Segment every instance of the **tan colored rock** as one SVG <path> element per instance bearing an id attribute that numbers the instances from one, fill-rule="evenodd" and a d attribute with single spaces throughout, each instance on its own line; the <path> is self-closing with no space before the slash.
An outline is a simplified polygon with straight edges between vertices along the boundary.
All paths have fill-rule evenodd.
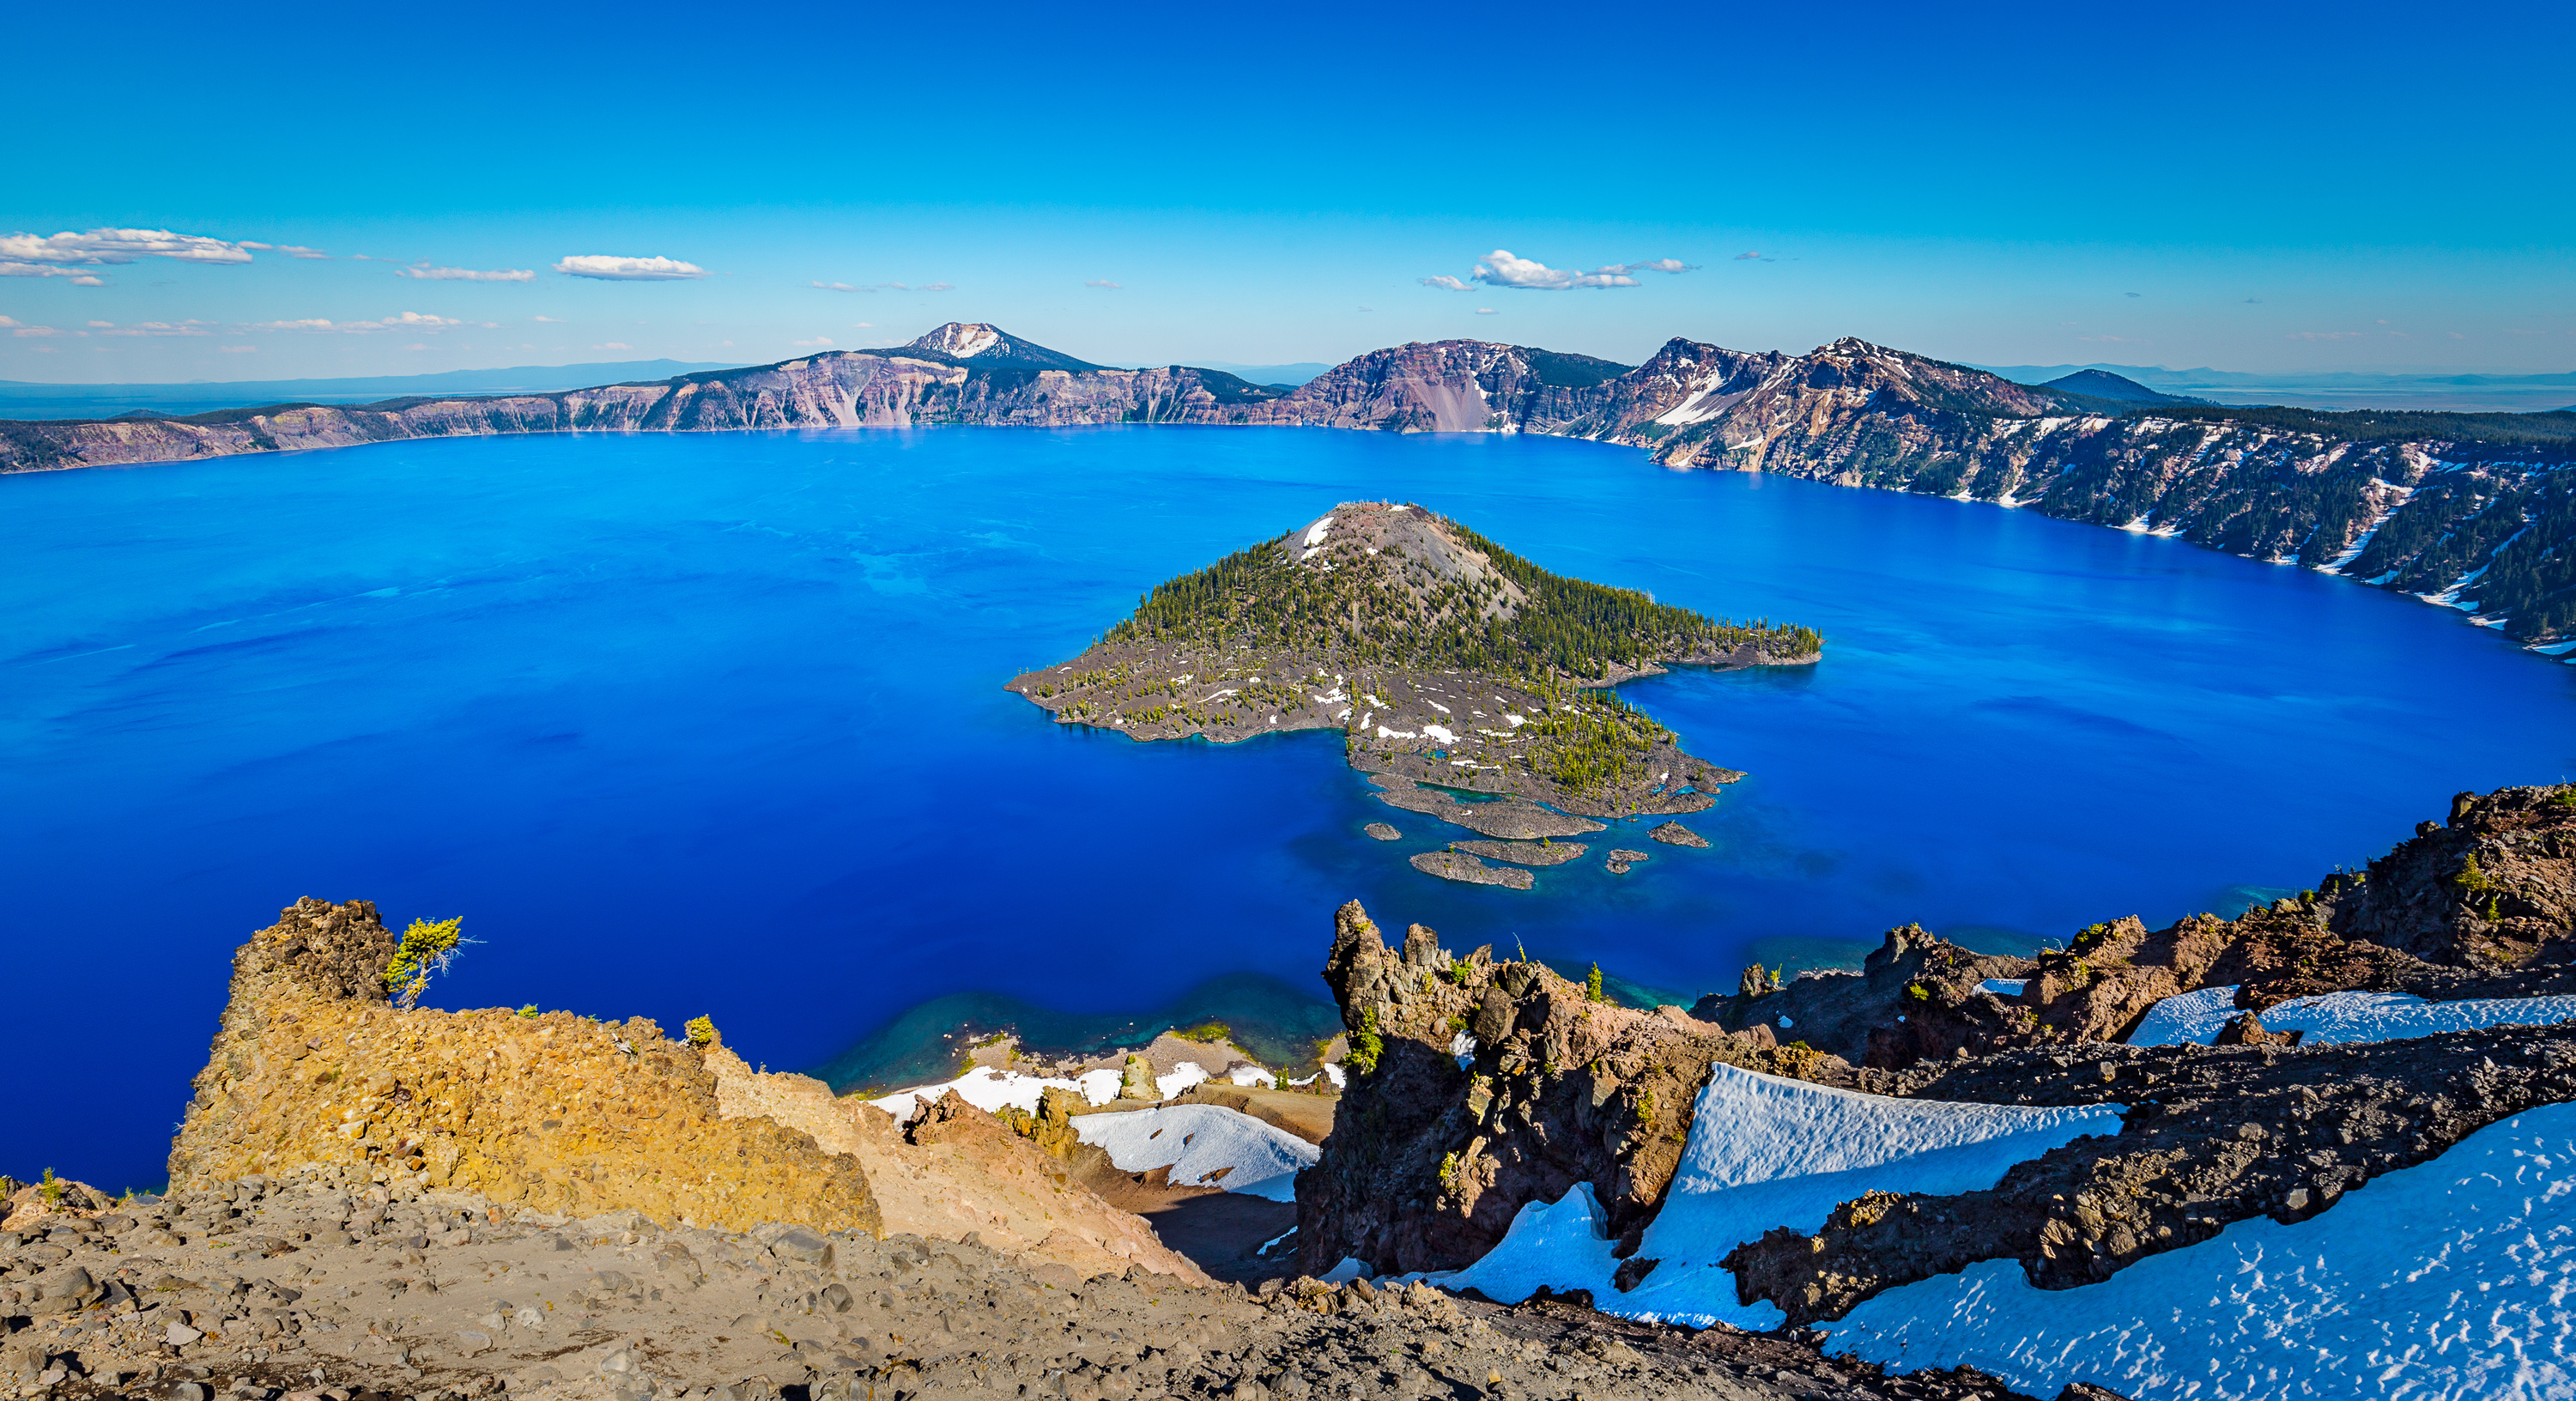
<path id="1" fill-rule="evenodd" d="M 348 1180 L 474 1192 L 497 1201 L 583 1216 L 629 1207 L 655 1220 L 737 1229 L 782 1219 L 826 1230 L 882 1231 L 880 1212 L 858 1158 L 764 1117 L 726 1118 L 705 1056 L 641 1018 L 607 1024 L 560 1012 L 526 1018 L 507 1011 L 403 1010 L 390 1003 L 380 977 L 395 945 L 371 904 L 302 899 L 236 952 L 229 1004 L 169 1162 L 173 1186 L 181 1189 L 326 1165 Z"/>
<path id="2" fill-rule="evenodd" d="M 705 1055 L 724 1115 L 764 1117 L 809 1135 L 827 1151 L 855 1155 L 873 1186 L 886 1232 L 955 1241 L 972 1232 L 994 1250 L 1020 1258 L 1031 1268 L 1059 1263 L 1085 1278 L 1134 1266 L 1194 1283 L 1209 1282 L 1195 1264 L 1164 1247 L 1144 1219 L 1101 1200 L 1073 1171 L 997 1118 L 950 1094 L 931 1100 L 904 1123 L 864 1100 L 834 1097 L 823 1081 L 802 1075 L 757 1072 L 721 1045 Z"/>

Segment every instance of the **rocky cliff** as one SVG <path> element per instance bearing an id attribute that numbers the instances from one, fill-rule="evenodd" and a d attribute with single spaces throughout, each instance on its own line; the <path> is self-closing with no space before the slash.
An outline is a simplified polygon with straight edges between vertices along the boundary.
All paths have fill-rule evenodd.
<path id="1" fill-rule="evenodd" d="M 1339 909 L 1324 975 L 1342 1008 L 1353 1053 L 1344 1063 L 1350 1075 L 1321 1164 L 1298 1178 L 1299 1268 L 1321 1274 L 1349 1256 L 1384 1272 L 1458 1268 L 1484 1255 L 1528 1202 L 1557 1200 L 1579 1183 L 1590 1183 L 1609 1214 L 1610 1229 L 1631 1247 L 1673 1176 L 1692 1122 L 1693 1098 L 1715 1062 L 1850 1085 L 1853 1068 L 1800 1047 L 1781 1048 L 1766 1030 L 1732 1033 L 1671 1008 L 1649 1013 L 1616 1006 L 1534 962 L 1497 962 L 1487 948 L 1455 956 L 1426 927 L 1411 925 L 1397 950 L 1355 900 Z"/>
<path id="2" fill-rule="evenodd" d="M 177 419 L 0 423 L 0 472 L 157 461 L 442 436 L 569 431 L 669 431 L 964 424 L 1047 426 L 1147 422 L 1569 435 L 1639 446 L 1669 467 L 1743 470 L 1986 501 L 2105 526 L 2173 536 L 2248 558 L 2306 565 L 2471 611 L 2535 645 L 2576 637 L 2576 411 L 2531 415 L 2349 412 L 2125 402 L 2050 386 L 2021 386 L 1982 372 L 1846 337 L 1804 355 L 1739 351 L 1677 338 L 1637 368 L 1580 355 L 1481 341 L 1414 343 L 1367 353 L 1286 394 L 1214 370 L 1102 368 L 976 323 L 950 323 L 901 348 L 830 353 L 777 364 L 554 394 L 394 401 L 360 407 L 274 406 Z"/>
<path id="3" fill-rule="evenodd" d="M 699 1047 L 665 1039 L 649 1020 L 603 1023 L 565 1013 L 453 1012 L 397 1008 L 381 979 L 396 947 L 370 903 L 300 900 L 236 952 L 229 1002 L 168 1163 L 174 1189 L 329 1168 L 354 1186 L 471 1191 L 496 1201 L 580 1216 L 629 1207 L 656 1219 L 737 1229 L 789 1219 L 827 1230 L 881 1231 L 880 1211 L 856 1157 L 820 1150 L 812 1137 L 765 1118 L 724 1116 L 716 1078 Z"/>
<path id="4" fill-rule="evenodd" d="M 550 394 L 393 400 L 362 406 L 281 405 L 170 419 L 0 423 L 0 471 L 149 462 L 343 446 L 419 438 L 569 431 L 717 431 L 814 427 L 909 427 L 942 424 L 1057 426 L 1134 422 L 1209 423 L 1242 421 L 1241 409 L 1280 397 L 1223 372 L 1176 367 L 1128 370 L 1092 366 L 984 326 L 951 323 L 902 348 L 836 352 L 764 366 Z"/>
<path id="5" fill-rule="evenodd" d="M 2468 794 L 2367 869 L 2228 920 L 2202 914 L 2153 931 L 2134 918 L 2097 923 L 2035 960 L 1975 955 L 1912 927 L 1893 931 L 1860 973 L 1807 975 L 1779 985 L 1751 969 L 1737 995 L 1648 1012 L 1608 1006 L 1539 967 L 1451 955 L 1417 925 L 1396 953 L 1355 903 L 1342 910 L 1325 976 L 1341 1003 L 1359 1063 L 1322 1161 L 1299 1182 L 1301 1266 L 1316 1270 L 1352 1255 L 1382 1270 L 1452 1268 L 1489 1250 L 1521 1207 L 1590 1183 L 1626 1260 L 1661 1205 L 1701 1091 L 1720 1062 L 1882 1095 L 2001 1104 L 2130 1106 L 2117 1136 L 2080 1138 L 2013 1169 L 1991 1190 L 1943 1196 L 1869 1193 L 1841 1206 L 1819 1232 L 1775 1231 L 1728 1257 L 1746 1302 L 1767 1298 L 1799 1323 L 1835 1318 L 1884 1289 L 1989 1259 L 2015 1258 L 2042 1288 L 2081 1285 L 2259 1214 L 2290 1222 L 2322 1211 L 2369 1178 L 2431 1159 L 2475 1131 L 2525 1108 L 2576 1099 L 2576 1025 L 2492 1027 L 2314 1048 L 2263 1028 L 2260 1016 L 2286 999 L 2333 991 L 2400 992 L 2438 1002 L 2576 992 L 2567 952 L 2576 930 L 2576 785 Z M 2231 985 L 2238 1014 L 2212 1045 L 2121 1045 L 2161 998 Z"/>

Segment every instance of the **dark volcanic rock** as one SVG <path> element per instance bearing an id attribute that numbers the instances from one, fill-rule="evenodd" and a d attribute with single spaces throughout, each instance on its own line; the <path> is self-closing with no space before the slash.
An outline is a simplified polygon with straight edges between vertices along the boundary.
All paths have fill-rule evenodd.
<path id="1" fill-rule="evenodd" d="M 1864 1072 L 1863 1089 L 1914 1097 L 2006 1104 L 2131 1106 L 2118 1136 L 2084 1138 L 2012 1169 L 1993 1190 L 1945 1197 L 1873 1192 L 1841 1205 L 1818 1234 L 1776 1229 L 1728 1256 L 1743 1298 L 1776 1302 L 1794 1325 L 1835 1318 L 1884 1289 L 1998 1258 L 2017 1258 L 2037 1287 L 2063 1289 L 2097 1281 L 2142 1258 L 2211 1238 L 2228 1223 L 2262 1214 L 2287 1223 L 2315 1215 L 2373 1176 L 2425 1162 L 2479 1129 L 2526 1108 L 2576 1099 L 2576 1026 L 2488 1028 L 2382 1043 L 2308 1047 L 2055 1047 L 2014 1052 L 1898 1073 Z"/>
<path id="2" fill-rule="evenodd" d="M 1372 776 L 1372 782 L 1380 786 L 1379 800 L 1391 806 L 1435 817 L 1490 837 L 1524 840 L 1580 835 L 1605 830 L 1604 824 L 1519 800 L 1465 802 L 1439 789 L 1417 786 L 1407 779 L 1384 774 Z"/>
<path id="3" fill-rule="evenodd" d="M 1649 833 L 1650 838 L 1658 842 L 1674 845 L 1697 848 L 1708 848 L 1712 843 L 1694 831 L 1677 822 L 1666 822 L 1652 829 Z"/>
<path id="4" fill-rule="evenodd" d="M 1773 992 L 1755 969 L 1747 970 L 1746 989 L 1729 998 L 1705 997 L 1692 1013 L 1735 1031 L 1765 1025 L 1783 1040 L 1796 1040 L 1845 1059 L 1892 1069 L 1926 1057 L 1948 1059 L 1962 1050 L 1975 1054 L 2029 1044 L 2028 1018 L 2016 1012 L 2006 998 L 1979 989 L 1987 979 L 2022 979 L 2033 966 L 2028 959 L 1979 955 L 1933 936 L 1916 925 L 1889 931 L 1880 948 L 1867 956 L 1862 973 L 1814 972 L 1803 974 Z"/>
<path id="5" fill-rule="evenodd" d="M 1568 863 L 1585 855 L 1589 848 L 1581 843 L 1480 841 L 1463 841 L 1451 844 L 1453 850 L 1532 867 L 1547 867 Z"/>
<path id="6" fill-rule="evenodd" d="M 1414 854 L 1409 863 L 1417 870 L 1443 879 L 1465 883 L 1500 886 L 1517 890 L 1533 888 L 1534 878 L 1529 871 L 1515 867 L 1491 866 L 1464 852 L 1445 850 Z"/>
<path id="7" fill-rule="evenodd" d="M 1487 948 L 1455 958 L 1428 928 L 1411 926 L 1401 953 L 1388 948 L 1362 908 L 1354 901 L 1337 912 L 1335 944 L 1323 974 L 1341 1006 L 1355 1054 L 1321 1163 L 1298 1177 L 1300 1268 L 1319 1274 L 1351 1255 L 1383 1272 L 1455 1268 L 1483 1256 L 1528 1201 L 1555 1201 L 1578 1182 L 1592 1183 L 1615 1231 L 1633 1236 L 1651 1215 L 1678 1164 L 1700 1091 L 1716 1061 L 1834 1084 L 1854 1084 L 1852 1066 L 1802 1047 L 1780 1047 L 1761 1029 L 1738 1036 L 1670 1007 L 1646 1012 L 1588 1000 L 1584 988 L 1533 962 L 1495 962 Z M 1475 1042 L 1465 1067 L 1453 1049 L 1462 1034 Z"/>
<path id="8" fill-rule="evenodd" d="M 2485 796 L 2465 792 L 2454 798 L 2448 825 L 2421 824 L 2416 835 L 2370 865 L 2362 879 L 2329 878 L 2326 889 L 2334 898 L 2333 929 L 2347 938 L 2370 941 L 2439 964 L 2482 969 L 2568 963 L 2576 937 L 2576 786 L 2503 788 Z"/>

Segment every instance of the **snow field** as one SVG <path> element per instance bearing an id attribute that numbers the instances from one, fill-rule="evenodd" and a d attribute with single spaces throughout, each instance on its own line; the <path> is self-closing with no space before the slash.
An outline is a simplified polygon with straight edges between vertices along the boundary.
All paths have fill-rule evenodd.
<path id="1" fill-rule="evenodd" d="M 2393 1040 L 2501 1025 L 2540 1025 L 2576 1020 L 2576 996 L 2467 1000 L 2432 1004 L 2407 994 L 2340 992 L 2282 1002 L 2258 1015 L 2266 1031 L 2301 1030 L 2303 1044 L 2331 1044 Z M 2141 1047 L 2186 1044 L 2210 1045 L 2228 1020 L 2237 1015 L 2234 985 L 2201 989 L 2159 1001 L 2132 1034 L 2128 1044 Z"/>
<path id="2" fill-rule="evenodd" d="M 1080 1141 L 1103 1147 L 1118 1170 L 1138 1173 L 1169 1166 L 1168 1180 L 1176 1185 L 1207 1185 L 1277 1201 L 1294 1201 L 1294 1173 L 1318 1161 L 1320 1149 L 1270 1124 L 1233 1110 L 1211 1105 L 1187 1104 L 1079 1116 L 1074 1122 Z"/>
<path id="3" fill-rule="evenodd" d="M 1992 1261 L 1880 1294 L 1827 1328 L 1830 1350 L 1904 1370 L 1972 1364 L 2031 1394 L 2050 1395 L 2080 1380 L 2144 1401 L 2247 1401 L 2269 1397 L 2527 1401 L 2576 1396 L 2576 1104 L 2530 1110 L 2481 1130 L 2432 1162 L 2386 1174 L 2346 1194 L 2330 1210 L 2290 1226 L 2259 1217 L 2230 1224 L 2217 1238 L 2139 1261 L 2101 1283 L 2059 1292 L 2031 1288 L 2016 1261 Z"/>

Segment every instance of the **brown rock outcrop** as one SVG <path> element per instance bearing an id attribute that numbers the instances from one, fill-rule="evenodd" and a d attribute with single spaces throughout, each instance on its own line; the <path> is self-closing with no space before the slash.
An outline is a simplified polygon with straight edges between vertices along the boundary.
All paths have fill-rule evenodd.
<path id="1" fill-rule="evenodd" d="M 497 1201 L 583 1216 L 628 1207 L 656 1220 L 738 1229 L 783 1219 L 827 1230 L 882 1231 L 880 1213 L 857 1157 L 820 1149 L 812 1137 L 763 1118 L 725 1118 L 715 1077 L 699 1049 L 664 1038 L 650 1020 L 601 1023 L 567 1013 L 407 1010 L 392 1005 L 380 979 L 395 945 L 372 904 L 304 898 L 236 952 L 229 1004 L 169 1161 L 172 1184 L 181 1189 L 326 1165 L 352 1181 L 476 1192 Z"/>
<path id="2" fill-rule="evenodd" d="M 1699 1092 L 1717 1061 L 1835 1084 L 1853 1083 L 1852 1066 L 1802 1046 L 1775 1047 L 1766 1033 L 1735 1035 L 1670 1008 L 1649 1012 L 1588 1000 L 1585 988 L 1533 962 L 1496 962 L 1487 948 L 1456 958 L 1419 924 L 1409 928 L 1401 952 L 1391 949 L 1356 901 L 1341 907 L 1324 976 L 1339 1001 L 1354 1053 L 1343 1064 L 1351 1073 L 1320 1163 L 1298 1177 L 1299 1268 L 1319 1275 L 1350 1255 L 1382 1272 L 1453 1268 L 1472 1262 L 1498 1242 L 1523 1204 L 1559 1199 L 1578 1182 L 1589 1182 L 1631 1249 L 1679 1163 Z"/>
<path id="3" fill-rule="evenodd" d="M 2416 836 L 2371 863 L 2362 878 L 2331 877 L 2324 888 L 2334 899 L 2333 929 L 2345 937 L 2387 946 L 2434 964 L 2484 969 L 2567 963 L 2576 951 L 2576 785 L 2504 788 L 2488 794 L 2461 793 L 2454 798 L 2448 824 L 2420 823 Z"/>
<path id="4" fill-rule="evenodd" d="M 797 1074 L 757 1072 L 720 1045 L 706 1054 L 723 1114 L 765 1118 L 811 1136 L 824 1151 L 853 1155 L 867 1172 L 886 1233 L 956 1241 L 971 1232 L 992 1249 L 1038 1265 L 1059 1264 L 1086 1278 L 1136 1267 L 1196 1284 L 1209 1281 L 1196 1264 L 1165 1247 L 1145 1220 L 1100 1198 L 1062 1158 L 1101 1153 L 1074 1140 L 1065 1103 L 1071 1092 L 1053 1091 L 1052 1112 L 1028 1125 L 1037 1143 L 1007 1122 L 951 1094 L 928 1100 L 903 1121 L 865 1100 L 833 1096 L 824 1081 Z M 1046 1142 L 1065 1150 L 1050 1156 Z"/>

